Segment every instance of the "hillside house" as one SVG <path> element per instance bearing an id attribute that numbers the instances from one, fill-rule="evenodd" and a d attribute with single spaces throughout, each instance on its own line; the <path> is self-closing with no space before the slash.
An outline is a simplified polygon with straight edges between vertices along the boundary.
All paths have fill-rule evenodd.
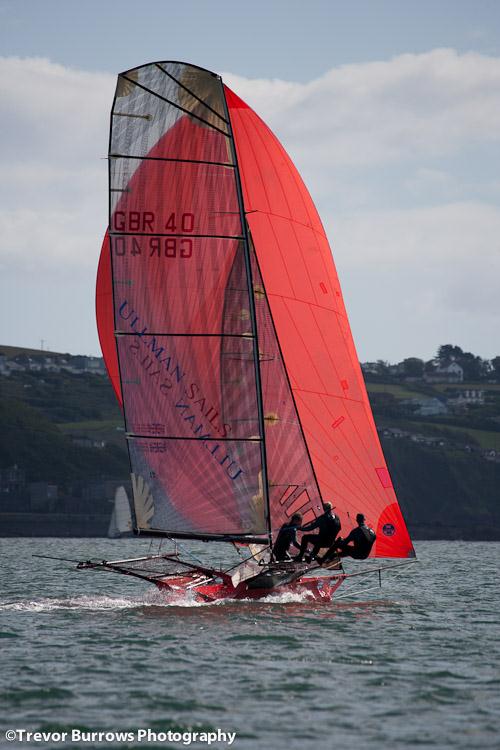
<path id="1" fill-rule="evenodd" d="M 71 364 L 74 372 L 80 372 L 93 373 L 101 375 L 105 375 L 105 368 L 103 358 L 82 355 L 79 355 L 71 357 Z"/>
<path id="2" fill-rule="evenodd" d="M 434 397 L 423 397 L 419 398 L 414 398 L 401 401 L 401 404 L 412 408 L 414 414 L 421 416 L 436 416 L 443 415 L 448 413 L 448 409 L 445 403 L 439 399 Z"/>
<path id="3" fill-rule="evenodd" d="M 452 398 L 448 399 L 448 404 L 453 408 L 457 410 L 467 409 L 470 406 L 482 406 L 485 402 L 485 397 L 484 390 L 480 389 L 465 389 Z"/>
<path id="4" fill-rule="evenodd" d="M 463 368 L 456 362 L 451 362 L 447 367 L 440 367 L 437 363 L 434 369 L 430 372 L 425 373 L 424 378 L 425 381 L 431 383 L 459 383 L 463 382 L 464 376 Z"/>

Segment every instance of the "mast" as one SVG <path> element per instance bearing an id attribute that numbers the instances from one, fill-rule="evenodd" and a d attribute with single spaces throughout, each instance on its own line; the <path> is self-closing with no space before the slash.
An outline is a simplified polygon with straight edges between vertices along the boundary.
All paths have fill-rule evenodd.
<path id="1" fill-rule="evenodd" d="M 224 90 L 223 88 L 223 96 L 225 112 L 230 134 L 230 145 L 235 166 L 235 174 L 241 225 L 243 235 L 245 264 L 249 291 L 249 307 L 253 339 L 253 353 L 257 394 L 258 415 L 261 444 L 262 488 L 265 505 L 269 542 L 272 546 L 272 531 L 269 492 L 265 430 L 259 350 L 257 323 L 255 307 L 254 286 L 250 257 L 250 246 L 248 228 L 244 206 L 242 187 L 232 127 Z"/>

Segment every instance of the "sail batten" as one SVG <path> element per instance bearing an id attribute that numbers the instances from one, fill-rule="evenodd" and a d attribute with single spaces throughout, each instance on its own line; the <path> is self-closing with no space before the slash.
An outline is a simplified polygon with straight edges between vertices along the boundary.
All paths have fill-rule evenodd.
<path id="1" fill-rule="evenodd" d="M 187 109 L 181 106 L 181 105 L 162 96 L 157 92 L 132 79 L 127 76 L 122 74 L 122 78 L 129 83 L 140 88 L 149 94 L 158 98 L 167 104 L 177 108 L 181 111 L 198 120 L 207 126 L 217 131 L 227 137 L 229 136 L 225 131 L 212 123 Z M 152 116 L 145 116 L 150 118 Z"/>

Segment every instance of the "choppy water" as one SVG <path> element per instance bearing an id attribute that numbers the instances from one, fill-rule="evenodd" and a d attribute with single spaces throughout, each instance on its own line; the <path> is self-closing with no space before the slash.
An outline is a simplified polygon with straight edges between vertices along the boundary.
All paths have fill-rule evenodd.
<path id="1" fill-rule="evenodd" d="M 320 750 L 346 745 L 368 750 L 410 748 L 496 748 L 500 746 L 500 587 L 499 583 L 500 543 L 417 543 L 418 564 L 384 576 L 383 587 L 326 604 L 285 595 L 270 601 L 248 601 L 201 605 L 188 601 L 167 602 L 146 583 L 111 574 L 71 571 L 70 567 L 29 557 L 34 552 L 80 558 L 135 556 L 148 548 L 143 540 L 2 540 L 0 610 L 0 747 L 63 747 L 62 743 L 22 744 L 5 741 L 5 729 L 21 727 L 62 732 L 74 728 L 113 731 L 149 727 L 156 731 L 223 730 L 238 733 L 233 748 Z M 98 747 L 147 747 L 143 744 L 112 742 Z M 72 747 L 92 748 L 92 743 L 68 743 Z M 182 742 L 155 746 L 186 747 Z M 339 597 L 348 593 L 347 586 L 339 588 Z"/>

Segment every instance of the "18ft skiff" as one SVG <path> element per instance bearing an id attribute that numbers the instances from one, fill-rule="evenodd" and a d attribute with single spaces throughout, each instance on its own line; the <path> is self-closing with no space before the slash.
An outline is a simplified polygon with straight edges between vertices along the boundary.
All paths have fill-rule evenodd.
<path id="1" fill-rule="evenodd" d="M 314 595 L 328 599 L 344 578 L 343 571 L 312 576 L 308 565 L 271 562 L 268 552 L 280 526 L 299 510 L 307 524 L 322 512 L 321 501 L 333 500 L 344 533 L 351 529 L 357 512 L 363 512 L 378 535 L 371 557 L 408 558 L 415 556 L 379 442 L 328 241 L 315 206 L 297 170 L 276 137 L 254 111 L 210 71 L 180 62 L 157 62 L 138 67 L 119 75 L 112 111 L 109 150 L 109 227 L 102 246 L 97 282 L 97 323 L 107 370 L 123 412 L 132 472 L 134 528 L 139 535 L 227 542 L 249 547 L 251 559 L 226 572 L 191 563 L 174 555 L 160 555 L 134 560 L 82 564 L 145 578 L 168 590 L 189 589 L 203 598 L 260 596 L 283 587 L 310 591 Z"/>

